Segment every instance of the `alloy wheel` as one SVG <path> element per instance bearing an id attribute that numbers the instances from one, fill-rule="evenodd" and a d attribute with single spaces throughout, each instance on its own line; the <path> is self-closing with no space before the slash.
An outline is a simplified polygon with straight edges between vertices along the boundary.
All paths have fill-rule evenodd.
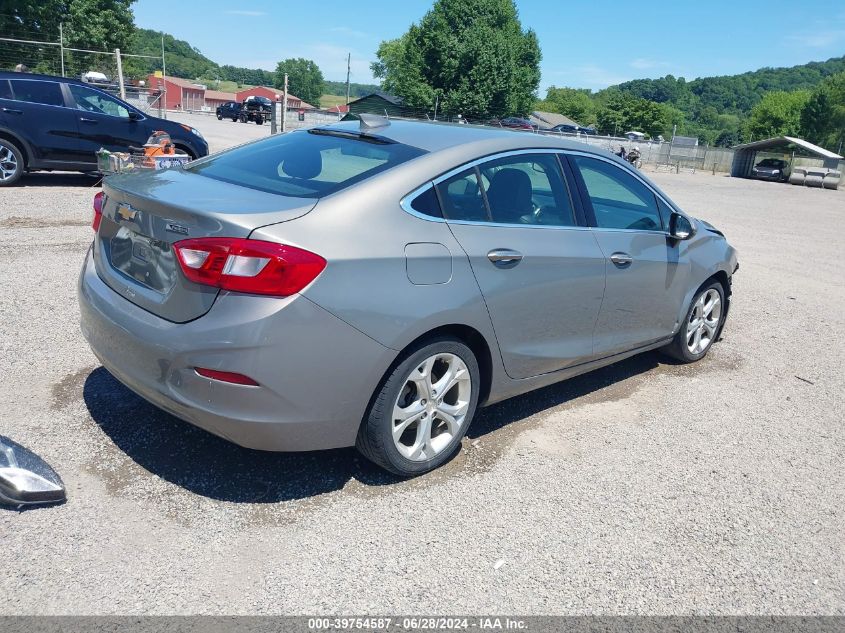
<path id="1" fill-rule="evenodd" d="M 391 430 L 394 443 L 401 455 L 412 461 L 425 461 L 434 457 L 450 446 L 454 438 L 461 435 L 470 405 L 473 387 L 470 372 L 465 362 L 454 353 L 440 353 L 429 357 L 417 365 L 405 380 L 393 408 Z"/>
<path id="2" fill-rule="evenodd" d="M 689 352 L 695 355 L 703 353 L 714 341 L 722 313 L 722 303 L 720 293 L 714 288 L 710 288 L 699 297 L 691 312 L 686 331 L 686 341 Z"/>
<path id="3" fill-rule="evenodd" d="M 18 162 L 13 151 L 8 147 L 0 144 L 0 180 L 4 181 L 13 177 L 14 177 L 18 169 Z"/>

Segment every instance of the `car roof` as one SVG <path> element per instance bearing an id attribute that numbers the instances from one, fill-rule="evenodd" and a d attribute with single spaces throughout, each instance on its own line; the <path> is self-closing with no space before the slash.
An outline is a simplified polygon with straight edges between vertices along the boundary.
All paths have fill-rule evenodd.
<path id="1" fill-rule="evenodd" d="M 423 122 L 391 119 L 388 126 L 365 129 L 365 133 L 422 149 L 432 153 L 461 146 L 470 155 L 477 149 L 480 155 L 492 152 L 534 148 L 568 149 L 598 153 L 597 149 L 586 144 L 557 137 L 537 134 L 530 131 L 463 124 L 439 122 Z M 329 124 L 326 128 L 356 133 L 362 132 L 359 120 Z"/>
<path id="2" fill-rule="evenodd" d="M 9 71 L 0 71 L 0 79 L 27 79 L 44 80 L 57 81 L 87 86 L 91 86 L 91 84 L 76 79 L 58 76 L 40 74 L 27 72 L 25 73 Z"/>

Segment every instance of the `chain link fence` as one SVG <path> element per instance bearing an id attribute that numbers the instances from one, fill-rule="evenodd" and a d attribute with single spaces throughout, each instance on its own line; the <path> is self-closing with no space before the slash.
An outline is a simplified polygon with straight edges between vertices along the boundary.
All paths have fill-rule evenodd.
<path id="1" fill-rule="evenodd" d="M 23 33 L 24 37 L 30 35 L 34 38 L 29 40 L 23 37 L 9 38 L 0 33 L 0 70 L 12 71 L 22 67 L 30 72 L 79 79 L 122 98 L 142 111 L 151 112 L 160 109 L 161 94 L 145 86 L 146 72 L 138 69 L 152 66 L 163 73 L 165 69 L 163 56 L 156 56 L 127 54 L 116 49 L 112 51 L 100 51 L 66 46 L 59 30 L 54 40 L 42 33 Z"/>

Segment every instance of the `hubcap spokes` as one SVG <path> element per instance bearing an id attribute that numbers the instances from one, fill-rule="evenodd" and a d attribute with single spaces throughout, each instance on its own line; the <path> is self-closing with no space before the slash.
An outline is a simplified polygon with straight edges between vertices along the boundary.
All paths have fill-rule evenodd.
<path id="1" fill-rule="evenodd" d="M 13 176 L 17 170 L 17 159 L 10 149 L 7 147 L 0 146 L 0 180 L 5 180 Z"/>
<path id="2" fill-rule="evenodd" d="M 694 306 L 687 326 L 686 337 L 688 350 L 693 354 L 699 354 L 706 350 L 714 340 L 721 316 L 721 297 L 716 289 L 711 288 L 699 297 Z"/>
<path id="3" fill-rule="evenodd" d="M 395 446 L 403 456 L 413 461 L 424 461 L 432 458 L 444 450 L 461 431 L 465 422 L 472 392 L 470 373 L 464 361 L 456 355 L 449 353 L 442 353 L 430 357 L 419 364 L 407 378 L 393 407 L 392 422 L 392 435 Z"/>

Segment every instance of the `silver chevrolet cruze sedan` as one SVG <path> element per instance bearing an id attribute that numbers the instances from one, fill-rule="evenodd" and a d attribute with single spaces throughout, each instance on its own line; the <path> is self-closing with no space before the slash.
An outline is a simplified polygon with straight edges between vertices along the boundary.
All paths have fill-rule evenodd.
<path id="1" fill-rule="evenodd" d="M 395 473 L 410 477 L 441 465 L 457 452 L 478 408 L 658 347 L 682 362 L 700 360 L 718 338 L 727 314 L 737 254 L 717 228 L 687 215 L 643 175 L 602 149 L 534 134 L 442 124 L 366 118 L 362 120 L 275 136 L 200 159 L 181 169 L 109 177 L 94 202 L 95 233 L 79 281 L 82 330 L 97 357 L 115 377 L 144 398 L 176 416 L 238 444 L 260 450 L 295 451 L 355 446 L 369 459 Z"/>

